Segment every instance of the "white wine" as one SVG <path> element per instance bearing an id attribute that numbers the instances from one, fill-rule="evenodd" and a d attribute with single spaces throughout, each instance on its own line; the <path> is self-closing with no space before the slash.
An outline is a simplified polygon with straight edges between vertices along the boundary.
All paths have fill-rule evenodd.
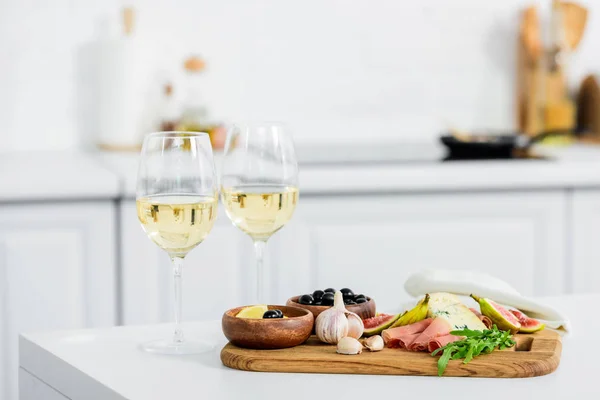
<path id="1" fill-rule="evenodd" d="M 297 187 L 270 185 L 261 186 L 240 186 L 222 189 L 222 195 L 227 214 L 233 223 L 240 229 L 256 240 L 266 240 L 274 233 L 283 227 L 291 218 L 297 205 L 299 192 Z"/>
<path id="2" fill-rule="evenodd" d="M 217 198 L 213 197 L 190 195 L 168 195 L 166 196 L 151 196 L 138 199 L 136 203 L 138 216 L 144 230 L 151 240 L 171 255 L 183 256 L 204 240 L 213 227 L 217 214 Z"/>

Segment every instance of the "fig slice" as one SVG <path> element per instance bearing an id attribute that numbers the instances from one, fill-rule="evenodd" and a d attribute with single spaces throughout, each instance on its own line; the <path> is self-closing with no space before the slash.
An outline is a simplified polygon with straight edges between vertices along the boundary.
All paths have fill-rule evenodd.
<path id="1" fill-rule="evenodd" d="M 374 317 L 363 320 L 364 328 L 363 336 L 367 337 L 379 334 L 384 330 L 389 328 L 400 318 L 401 314 L 390 315 L 388 314 L 379 314 Z"/>
<path id="2" fill-rule="evenodd" d="M 505 308 L 491 300 L 487 298 L 481 298 L 475 295 L 471 294 L 472 298 L 479 303 L 482 314 L 490 318 L 495 325 L 501 330 L 510 330 L 513 334 L 518 332 L 521 327 L 521 324 L 516 316 L 514 315 Z"/>
<path id="3" fill-rule="evenodd" d="M 545 324 L 533 318 L 529 317 L 520 311 L 515 309 L 511 309 L 510 311 L 519 321 L 521 325 L 519 332 L 522 333 L 532 333 L 543 330 L 545 328 Z"/>

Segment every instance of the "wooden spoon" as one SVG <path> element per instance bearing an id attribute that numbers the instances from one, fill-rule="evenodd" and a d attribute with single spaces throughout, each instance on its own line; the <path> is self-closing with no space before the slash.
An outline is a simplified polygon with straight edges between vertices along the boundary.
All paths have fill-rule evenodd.
<path id="1" fill-rule="evenodd" d="M 540 23 L 536 6 L 530 6 L 522 12 L 518 49 L 517 95 L 517 112 L 519 129 L 531 135 L 535 134 L 541 130 L 541 117 L 539 113 L 540 93 L 542 73 L 542 65 L 541 60 L 543 52 L 543 47 L 540 30 Z"/>
<path id="2" fill-rule="evenodd" d="M 584 7 L 572 2 L 561 2 L 560 5 L 562 13 L 564 32 L 566 42 L 570 50 L 574 50 L 579 44 L 583 36 L 587 21 L 588 15 L 588 10 Z"/>
<path id="3" fill-rule="evenodd" d="M 530 6 L 523 11 L 523 13 L 520 31 L 521 40 L 525 47 L 528 58 L 531 62 L 535 62 L 540 59 L 543 49 L 540 31 L 540 24 L 536 6 Z"/>

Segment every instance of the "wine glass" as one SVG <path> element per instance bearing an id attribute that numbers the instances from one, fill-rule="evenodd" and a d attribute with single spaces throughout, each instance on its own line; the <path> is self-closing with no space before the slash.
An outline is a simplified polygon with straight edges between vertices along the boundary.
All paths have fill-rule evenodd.
<path id="1" fill-rule="evenodd" d="M 298 184 L 298 168 L 293 141 L 282 125 L 277 123 L 235 124 L 229 131 L 225 146 L 221 178 L 221 196 L 228 216 L 233 224 L 252 238 L 256 255 L 257 276 L 256 297 L 257 304 L 264 304 L 263 277 L 263 257 L 267 240 L 290 220 L 296 207 L 299 195 Z"/>
<path id="2" fill-rule="evenodd" d="M 171 339 L 153 341 L 141 345 L 142 349 L 153 353 L 170 354 L 195 354 L 210 350 L 212 346 L 203 343 L 184 340 L 181 324 L 182 300 L 182 269 L 185 256 L 206 238 L 213 226 L 217 215 L 218 196 L 212 150 L 208 133 L 172 132 L 158 132 L 146 135 L 142 148 L 138 174 L 136 200 L 138 217 L 143 229 L 151 240 L 168 254 L 172 263 L 174 276 L 175 308 L 175 325 L 174 334 Z"/>

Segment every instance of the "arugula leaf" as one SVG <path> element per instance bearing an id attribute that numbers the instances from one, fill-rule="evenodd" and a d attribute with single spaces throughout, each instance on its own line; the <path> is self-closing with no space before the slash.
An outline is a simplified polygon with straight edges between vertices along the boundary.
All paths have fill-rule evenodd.
<path id="1" fill-rule="evenodd" d="M 452 349 L 448 348 L 446 349 L 445 349 L 443 354 L 438 361 L 438 376 L 442 376 L 442 375 L 445 370 L 450 359 L 452 353 Z"/>
<path id="2" fill-rule="evenodd" d="M 452 335 L 458 336 L 473 337 L 477 337 L 481 335 L 483 331 L 476 330 L 465 329 L 461 330 L 454 330 L 449 333 Z"/>
<path id="3" fill-rule="evenodd" d="M 463 363 L 465 364 L 469 362 L 473 359 L 474 355 L 473 354 L 474 347 L 473 346 L 469 346 L 469 348 L 464 358 L 464 359 Z"/>
<path id="4" fill-rule="evenodd" d="M 497 348 L 503 349 L 514 346 L 516 343 L 512 338 L 510 331 L 500 331 L 495 324 L 491 329 L 487 329 L 482 331 L 465 329 L 451 331 L 450 334 L 458 336 L 465 336 L 465 339 L 450 343 L 445 346 L 435 350 L 431 354 L 433 357 L 442 352 L 441 356 L 438 360 L 438 376 L 442 376 L 450 360 L 464 359 L 463 363 L 465 364 L 471 361 L 475 357 L 481 354 L 486 354 L 490 353 Z"/>
<path id="5" fill-rule="evenodd" d="M 445 347 L 441 347 L 435 350 L 431 353 L 432 356 L 436 356 L 439 353 L 444 351 Z"/>

